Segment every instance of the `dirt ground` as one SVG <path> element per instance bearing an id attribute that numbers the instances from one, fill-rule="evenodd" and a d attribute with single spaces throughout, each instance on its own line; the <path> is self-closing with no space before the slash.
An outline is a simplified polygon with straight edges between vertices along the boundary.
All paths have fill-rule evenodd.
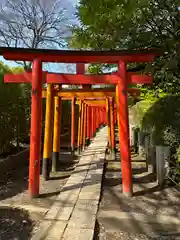
<path id="1" fill-rule="evenodd" d="M 51 179 L 45 182 L 40 175 L 40 196 L 34 199 L 30 199 L 28 193 L 28 166 L 23 167 L 18 170 L 16 169 L 10 172 L 4 173 L 3 176 L 0 176 L 0 240 L 26 240 L 30 239 L 33 234 L 38 230 L 38 227 L 44 216 L 49 209 L 73 170 L 76 162 L 69 153 L 68 155 L 62 155 L 61 158 L 64 157 L 63 161 L 59 164 L 57 173 L 51 173 Z"/>
<path id="2" fill-rule="evenodd" d="M 130 198 L 125 197 L 122 193 L 120 156 L 118 152 L 115 161 L 113 161 L 107 156 L 107 160 L 105 165 L 103 186 L 102 189 L 102 196 L 99 208 L 97 221 L 99 226 L 99 232 L 95 238 L 99 240 L 136 240 L 180 240 L 180 191 L 173 186 L 165 183 L 164 189 L 160 189 L 157 184 L 155 176 L 150 172 L 148 172 L 146 162 L 144 158 L 141 158 L 137 155 L 132 153 L 133 184 L 134 197 Z M 157 221 L 162 218 L 163 222 Z"/>

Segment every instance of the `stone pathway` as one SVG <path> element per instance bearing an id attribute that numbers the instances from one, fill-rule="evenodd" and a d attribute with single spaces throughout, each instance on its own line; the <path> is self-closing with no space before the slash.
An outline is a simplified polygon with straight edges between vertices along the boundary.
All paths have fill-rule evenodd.
<path id="1" fill-rule="evenodd" d="M 107 142 L 107 128 L 103 128 L 97 134 L 92 143 L 83 153 L 78 164 L 59 194 L 56 199 L 50 210 L 46 214 L 44 219 L 40 226 L 40 228 L 34 235 L 31 239 L 34 240 L 77 240 L 92 240 L 94 235 L 94 230 L 96 221 L 96 217 L 101 191 L 101 184 L 103 172 L 105 153 Z"/>

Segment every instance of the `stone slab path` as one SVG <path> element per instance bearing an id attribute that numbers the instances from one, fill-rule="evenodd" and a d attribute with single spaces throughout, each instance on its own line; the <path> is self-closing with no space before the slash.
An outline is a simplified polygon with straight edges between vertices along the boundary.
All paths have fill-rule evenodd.
<path id="1" fill-rule="evenodd" d="M 96 221 L 96 217 L 101 191 L 101 184 L 103 172 L 105 153 L 107 142 L 107 128 L 105 127 L 98 132 L 92 143 L 83 153 L 78 164 L 59 194 L 56 199 L 50 210 L 46 214 L 44 219 L 40 226 L 40 228 L 34 235 L 31 239 L 34 240 L 92 240 L 94 236 L 94 230 Z"/>

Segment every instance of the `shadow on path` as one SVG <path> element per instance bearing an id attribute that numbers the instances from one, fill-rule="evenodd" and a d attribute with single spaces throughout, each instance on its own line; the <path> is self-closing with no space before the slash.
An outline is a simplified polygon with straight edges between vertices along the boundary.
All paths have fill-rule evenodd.
<path id="1" fill-rule="evenodd" d="M 14 239 L 23 240 L 27 239 L 26 240 L 30 239 L 31 235 L 34 225 L 34 223 L 30 220 L 29 215 L 27 212 L 16 208 L 2 208 L 1 206 L 0 211 L 0 239 L 3 240 L 10 240 Z"/>
<path id="2" fill-rule="evenodd" d="M 170 240 L 180 239 L 180 192 L 176 190 L 173 186 L 166 184 L 161 188 L 157 185 L 156 178 L 154 174 L 147 171 L 145 160 L 138 158 L 137 154 L 132 154 L 133 185 L 133 190 L 134 194 L 132 198 L 128 198 L 122 194 L 122 180 L 121 171 L 120 154 L 117 152 L 115 161 L 106 161 L 105 174 L 103 185 L 103 192 L 98 215 L 98 221 L 100 228 L 99 239 L 113 240 L 118 239 L 125 240 L 134 239 L 153 240 L 157 239 Z M 117 144 L 117 150 L 118 148 L 118 142 Z"/>

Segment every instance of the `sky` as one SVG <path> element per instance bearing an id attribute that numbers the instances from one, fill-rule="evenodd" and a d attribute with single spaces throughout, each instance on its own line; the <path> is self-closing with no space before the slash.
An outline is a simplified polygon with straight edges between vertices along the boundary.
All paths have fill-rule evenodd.
<path id="1" fill-rule="evenodd" d="M 68 73 L 68 72 L 70 73 L 74 73 L 75 71 L 75 65 L 73 64 L 69 64 L 53 63 L 49 63 L 47 64 L 43 64 L 43 68 L 44 70 L 48 70 L 50 72 L 57 72 Z M 14 67 L 19 66 L 16 62 L 12 61 L 6 61 L 1 55 L 0 57 L 0 61 L 1 61 L 10 66 L 10 67 Z M 74 7 L 78 2 L 80 0 L 68 0 L 68 2 L 72 4 Z M 5 3 L 6 0 L 4 0 Z"/>

